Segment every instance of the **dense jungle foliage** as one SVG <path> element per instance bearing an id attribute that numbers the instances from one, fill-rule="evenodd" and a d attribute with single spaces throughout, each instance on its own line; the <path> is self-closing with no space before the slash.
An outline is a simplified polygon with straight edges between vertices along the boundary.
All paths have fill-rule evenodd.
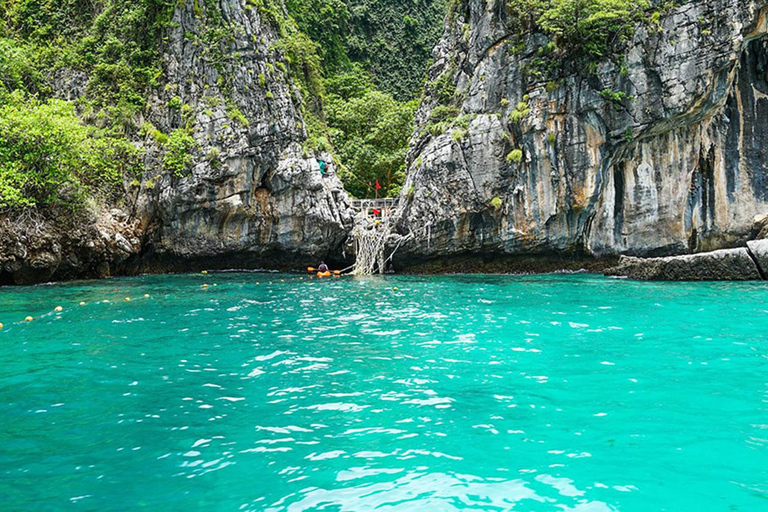
<path id="1" fill-rule="evenodd" d="M 0 208 L 21 208 L 38 205 L 76 207 L 92 194 L 108 198 L 116 196 L 124 177 L 140 170 L 139 154 L 128 138 L 134 133 L 137 114 L 145 108 L 149 89 L 157 86 L 162 73 L 159 57 L 162 33 L 173 12 L 173 2 L 153 0 L 91 2 L 87 0 L 6 0 L 0 4 Z M 64 69 L 74 70 L 89 78 L 82 94 L 70 101 L 54 99 L 51 84 Z"/>
<path id="2" fill-rule="evenodd" d="M 328 143 L 321 137 L 316 149 L 333 149 L 342 165 L 340 174 L 348 191 L 356 197 L 373 197 L 377 179 L 383 189 L 378 194 L 394 196 L 399 193 L 405 178 L 405 157 L 410 136 L 413 130 L 414 116 L 432 50 L 442 34 L 446 0 L 287 0 L 286 5 L 302 33 L 307 34 L 315 44 L 320 58 L 323 78 L 322 108 L 318 115 L 326 124 L 318 123 Z"/>

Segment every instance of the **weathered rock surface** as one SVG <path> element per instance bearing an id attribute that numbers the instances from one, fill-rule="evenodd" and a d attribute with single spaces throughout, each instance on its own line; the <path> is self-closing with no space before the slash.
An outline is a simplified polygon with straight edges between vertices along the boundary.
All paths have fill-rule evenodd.
<path id="1" fill-rule="evenodd" d="M 488 258 L 493 255 L 572 254 L 598 258 L 622 255 L 655 256 L 698 252 L 741 245 L 750 238 L 755 216 L 768 214 L 768 73 L 765 0 L 690 0 L 661 19 L 660 28 L 639 27 L 627 48 L 624 67 L 605 62 L 594 76 L 573 71 L 557 82 L 536 76 L 537 51 L 547 42 L 542 34 L 526 35 L 520 44 L 504 9 L 483 0 L 467 0 L 459 7 L 434 55 L 435 63 L 429 74 L 431 85 L 451 76 L 461 100 L 460 112 L 469 127 L 433 136 L 426 130 L 431 113 L 439 101 L 429 86 L 417 116 L 420 128 L 412 140 L 407 181 L 403 189 L 398 230 L 401 235 L 414 234 L 400 248 L 394 264 L 403 267 L 414 261 L 464 255 Z M 525 108 L 519 122 L 509 116 L 522 103 Z M 604 92 L 621 92 L 627 96 L 608 95 Z"/>
<path id="2" fill-rule="evenodd" d="M 166 148 L 148 131 L 145 139 L 136 143 L 145 150 L 148 172 L 139 180 L 126 184 L 126 199 L 120 206 L 125 222 L 113 222 L 100 213 L 85 223 L 63 223 L 55 218 L 44 219 L 35 230 L 22 229 L 13 218 L 3 218 L 0 233 L 0 282 L 21 283 L 78 277 L 101 277 L 109 274 L 182 270 L 203 266 L 211 268 L 289 268 L 323 259 L 341 258 L 342 245 L 352 225 L 353 215 L 345 192 L 337 176 L 321 177 L 314 155 L 305 154 L 302 146 L 308 136 L 300 110 L 301 95 L 288 74 L 288 63 L 275 44 L 279 37 L 273 22 L 267 20 L 247 0 L 224 0 L 215 3 L 178 2 L 164 50 L 164 81 L 151 97 L 146 120 L 166 135 L 180 128 L 190 128 L 196 143 L 189 171 L 178 177 L 162 166 Z M 58 97 L 74 100 L 87 89 L 87 75 L 58 73 L 54 85 Z"/>
<path id="3" fill-rule="evenodd" d="M 28 284 L 52 280 L 107 277 L 120 268 L 131 258 L 137 257 L 141 249 L 139 223 L 118 209 L 107 211 L 85 211 L 72 218 L 71 212 L 63 212 L 51 218 L 45 219 L 31 212 L 12 216 L 6 216 L 0 219 L 0 284 Z"/>
<path id="4" fill-rule="evenodd" d="M 768 240 L 762 239 L 764 240 L 749 241 L 747 245 L 750 255 L 757 265 L 763 279 L 768 279 Z"/>
<path id="5" fill-rule="evenodd" d="M 606 271 L 606 275 L 625 277 L 638 280 L 671 281 L 734 281 L 761 280 L 761 275 L 755 262 L 746 248 L 739 248 L 688 255 L 654 258 L 621 257 L 618 266 Z"/>
<path id="6" fill-rule="evenodd" d="M 314 156 L 305 157 L 302 144 L 308 137 L 299 108 L 302 98 L 287 73 L 282 53 L 274 48 L 279 37 L 273 25 L 242 0 L 226 0 L 217 4 L 215 14 L 202 4 L 180 4 L 173 18 L 177 28 L 171 31 L 165 57 L 167 85 L 153 98 L 149 120 L 166 134 L 191 123 L 197 145 L 191 175 L 180 177 L 167 173 L 146 176 L 137 194 L 135 211 L 147 233 L 142 269 L 170 270 L 193 260 L 210 266 L 283 268 L 338 254 L 351 226 L 352 213 L 341 183 L 335 176 L 322 177 Z M 214 15 L 221 15 L 228 34 L 213 51 L 205 39 Z M 159 150 L 147 137 L 149 166 Z M 167 107 L 177 97 L 182 108 Z"/>

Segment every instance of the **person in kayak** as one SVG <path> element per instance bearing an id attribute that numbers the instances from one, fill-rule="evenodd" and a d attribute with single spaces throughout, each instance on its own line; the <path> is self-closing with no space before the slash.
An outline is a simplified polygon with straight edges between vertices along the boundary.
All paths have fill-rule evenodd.
<path id="1" fill-rule="evenodd" d="M 328 267 L 322 260 L 318 268 L 318 272 L 324 273 L 329 271 Z"/>

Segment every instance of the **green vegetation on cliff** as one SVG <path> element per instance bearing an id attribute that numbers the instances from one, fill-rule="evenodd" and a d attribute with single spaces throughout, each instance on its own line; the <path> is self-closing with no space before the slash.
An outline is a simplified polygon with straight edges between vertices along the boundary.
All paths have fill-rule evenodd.
<path id="1" fill-rule="evenodd" d="M 429 62 L 429 57 L 442 32 L 446 0 L 400 0 L 384 2 L 377 0 L 287 0 L 288 10 L 301 32 L 301 36 L 293 36 L 296 42 L 306 34 L 312 41 L 302 40 L 299 45 L 309 55 L 316 50 L 320 65 L 312 67 L 323 75 L 323 87 L 315 87 L 310 95 L 315 99 L 315 111 L 306 114 L 314 133 L 310 142 L 311 150 L 333 149 L 341 163 L 340 175 L 348 192 L 357 197 L 372 197 L 377 179 L 382 187 L 380 194 L 393 196 L 399 193 L 405 178 L 405 159 L 409 138 L 413 130 L 415 110 Z"/>
<path id="2" fill-rule="evenodd" d="M 59 204 L 76 207 L 89 195 L 96 193 L 114 196 L 126 172 L 140 169 L 138 152 L 128 138 L 137 129 L 136 118 L 146 108 L 148 89 L 157 85 L 161 72 L 159 41 L 173 11 L 173 3 L 157 0 L 136 0 L 132 2 L 109 0 L 99 4 L 80 0 L 46 0 L 38 2 L 11 0 L 0 5 L 0 209 Z M 68 82 L 72 88 L 85 88 L 71 102 L 53 98 L 55 82 Z"/>
<path id="3" fill-rule="evenodd" d="M 45 101 L 29 98 L 18 91 L 5 98 L 5 104 L 0 105 L 0 208 L 13 208 L 37 206 L 59 206 L 76 207 L 89 195 L 95 194 L 112 197 L 118 193 L 123 176 L 138 169 L 137 149 L 124 138 L 105 135 L 92 126 L 85 125 L 77 115 L 71 102 L 53 99 Z"/>
<path id="4" fill-rule="evenodd" d="M 521 28 L 537 28 L 554 36 L 557 46 L 572 57 L 586 56 L 592 59 L 600 59 L 608 57 L 615 46 L 625 40 L 632 32 L 644 13 L 650 6 L 650 0 L 506 0 L 512 19 L 516 21 Z"/>
<path id="5" fill-rule="evenodd" d="M 151 0 L 87 2 L 82 0 L 10 0 L 0 4 L 0 99 L 2 122 L 31 131 L 52 143 L 40 149 L 49 153 L 47 159 L 62 163 L 56 169 L 23 164 L 9 166 L 23 143 L 17 130 L 6 134 L 0 208 L 26 207 L 64 201 L 56 196 L 56 188 L 63 183 L 77 184 L 78 194 L 68 194 L 66 200 L 73 205 L 95 190 L 94 183 L 119 184 L 119 166 L 97 164 L 101 146 L 130 148 L 129 141 L 142 136 L 138 123 L 147 106 L 148 94 L 163 81 L 161 55 L 164 34 L 178 3 L 170 0 Z M 376 179 L 382 184 L 382 194 L 397 194 L 404 178 L 405 157 L 416 105 L 432 48 L 441 34 L 445 0 L 287 0 L 288 17 L 280 0 L 247 0 L 248 8 L 257 8 L 262 18 L 276 25 L 282 38 L 274 47 L 283 52 L 305 100 L 303 109 L 310 136 L 307 145 L 309 152 L 331 150 L 340 159 L 339 173 L 353 196 L 373 195 Z M 164 152 L 162 167 L 178 177 L 184 174 L 190 163 L 191 136 L 185 132 L 166 134 L 150 130 Z M 203 39 L 214 55 L 228 28 L 218 5 L 206 0 L 193 0 L 207 27 Z M 89 163 L 77 167 L 70 157 L 74 146 Z M 78 142 L 62 139 L 56 130 L 66 124 Z M 122 166 L 134 168 L 141 155 L 132 154 Z M 18 113 L 28 108 L 30 115 L 24 124 L 19 124 Z M 63 91 L 72 101 L 55 100 Z"/>
<path id="6" fill-rule="evenodd" d="M 52 95 L 51 82 L 72 77 L 74 72 L 83 72 L 88 76 L 86 94 L 76 99 L 78 109 L 90 122 L 123 133 L 134 128 L 132 121 L 145 106 L 148 89 L 156 86 L 162 73 L 160 54 L 162 35 L 173 12 L 173 3 L 160 0 L 137 0 L 130 2 L 111 0 L 99 3 L 76 0 L 30 2 L 17 0 L 3 3 L 0 46 L 7 51 L 0 52 L 0 76 L 10 76 L 3 81 L 5 95 L 12 90 L 21 90 L 44 99 Z"/>

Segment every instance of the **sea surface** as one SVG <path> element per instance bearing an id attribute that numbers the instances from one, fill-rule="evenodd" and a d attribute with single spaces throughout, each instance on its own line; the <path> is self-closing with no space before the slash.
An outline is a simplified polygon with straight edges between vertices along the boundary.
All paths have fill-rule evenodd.
<path id="1" fill-rule="evenodd" d="M 256 273 L 213 273 L 144 277 L 0 289 L 0 485 L 0 510 L 327 510 L 332 511 L 405 510 L 768 511 L 768 287 L 763 284 L 648 284 L 586 275 L 390 277 L 314 279 L 299 275 Z"/>

